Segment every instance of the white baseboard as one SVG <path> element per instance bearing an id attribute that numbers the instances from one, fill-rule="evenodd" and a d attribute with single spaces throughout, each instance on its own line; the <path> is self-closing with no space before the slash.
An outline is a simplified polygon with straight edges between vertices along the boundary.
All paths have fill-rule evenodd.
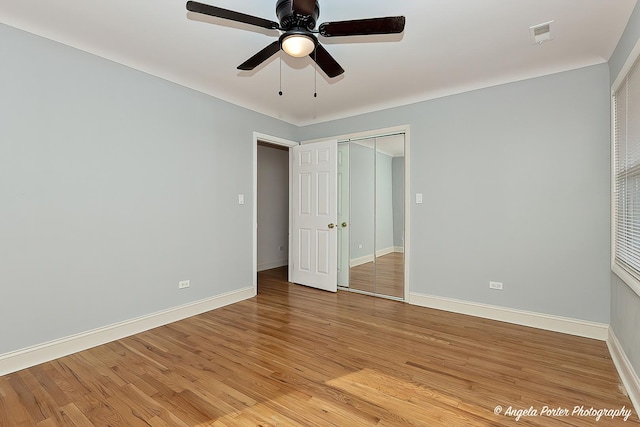
<path id="1" fill-rule="evenodd" d="M 490 305 L 416 293 L 411 293 L 409 303 L 416 305 L 437 309 L 510 323 L 579 336 L 605 341 L 608 337 L 609 326 L 605 324 L 533 312 Z"/>
<path id="2" fill-rule="evenodd" d="M 373 254 L 369 254 L 362 257 L 356 258 L 351 259 L 349 265 L 350 263 L 350 267 L 353 267 L 368 263 L 373 261 L 374 259 Z"/>
<path id="3" fill-rule="evenodd" d="M 371 254 L 356 258 L 350 259 L 350 267 L 353 267 L 371 262 L 374 260 L 373 254 Z M 405 250 L 400 247 L 392 247 L 394 246 L 382 249 L 376 251 L 376 256 L 379 257 L 395 252 L 402 252 Z"/>
<path id="4" fill-rule="evenodd" d="M 284 260 L 275 261 L 262 263 L 257 265 L 257 271 L 262 271 L 280 267 L 288 265 L 288 259 L 284 259 Z"/>
<path id="5" fill-rule="evenodd" d="M 69 336 L 31 347 L 0 355 L 0 375 L 4 375 L 74 353 L 177 321 L 209 311 L 256 296 L 255 288 L 252 286 L 198 301 L 92 330 Z"/>
<path id="6" fill-rule="evenodd" d="M 390 247 L 382 249 L 376 251 L 376 256 L 379 257 L 395 252 L 395 247 L 391 246 L 393 247 Z"/>
<path id="7" fill-rule="evenodd" d="M 636 414 L 640 414 L 640 379 L 634 369 L 625 352 L 617 338 L 612 328 L 609 327 L 607 343 L 611 356 L 631 401 L 634 406 Z"/>

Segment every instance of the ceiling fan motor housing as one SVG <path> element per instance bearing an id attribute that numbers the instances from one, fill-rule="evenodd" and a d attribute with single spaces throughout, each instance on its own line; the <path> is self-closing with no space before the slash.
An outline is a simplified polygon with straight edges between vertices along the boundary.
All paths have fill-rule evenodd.
<path id="1" fill-rule="evenodd" d="M 309 15 L 303 15 L 293 11 L 293 0 L 278 0 L 276 4 L 276 13 L 281 25 L 281 29 L 285 30 L 285 31 L 293 29 L 299 29 L 311 31 L 315 28 L 319 14 L 319 6 L 316 0 L 313 14 Z"/>

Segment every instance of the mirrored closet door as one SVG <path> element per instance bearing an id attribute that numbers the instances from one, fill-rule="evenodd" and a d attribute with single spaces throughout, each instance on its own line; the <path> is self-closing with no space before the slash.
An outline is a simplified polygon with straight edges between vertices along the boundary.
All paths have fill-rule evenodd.
<path id="1" fill-rule="evenodd" d="M 401 299 L 404 297 L 404 133 L 386 136 L 346 141 L 339 144 L 338 175 L 339 267 L 338 286 L 354 291 Z"/>

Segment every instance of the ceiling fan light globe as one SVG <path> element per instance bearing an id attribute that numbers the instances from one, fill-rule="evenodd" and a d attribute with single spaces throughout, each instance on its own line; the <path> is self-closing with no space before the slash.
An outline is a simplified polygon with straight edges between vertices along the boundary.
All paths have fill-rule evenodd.
<path id="1" fill-rule="evenodd" d="M 304 35 L 298 34 L 294 34 L 285 37 L 282 41 L 282 49 L 289 55 L 293 57 L 303 57 L 307 56 L 313 52 L 315 48 L 315 41 L 311 37 Z"/>

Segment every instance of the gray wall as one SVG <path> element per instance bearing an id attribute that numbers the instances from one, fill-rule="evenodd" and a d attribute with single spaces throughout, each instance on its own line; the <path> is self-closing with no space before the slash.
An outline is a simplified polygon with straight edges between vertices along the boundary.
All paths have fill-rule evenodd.
<path id="1" fill-rule="evenodd" d="M 621 38 L 612 55 L 609 60 L 610 82 L 612 85 L 625 63 L 635 45 L 640 38 L 640 4 L 636 4 L 634 9 Z"/>
<path id="2" fill-rule="evenodd" d="M 609 66 L 604 64 L 490 88 L 301 128 L 303 140 L 409 124 L 411 128 L 411 193 L 423 192 L 425 204 L 411 206 L 411 292 L 446 297 L 598 322 L 609 323 L 610 298 L 609 237 Z M 488 281 L 504 282 L 504 291 L 489 291 Z"/>
<path id="3" fill-rule="evenodd" d="M 257 265 L 258 271 L 287 265 L 288 261 L 289 188 L 288 184 L 289 162 L 289 154 L 287 150 L 258 146 L 257 151 L 258 162 L 257 167 L 257 196 L 258 202 L 257 221 L 258 225 L 257 238 Z"/>
<path id="4" fill-rule="evenodd" d="M 50 41 L 0 25 L 0 197 L 0 280 L 3 286 L 3 308 L 0 313 L 0 354 L 252 285 L 251 144 L 253 130 L 297 141 L 407 124 L 411 124 L 411 190 L 424 193 L 425 204 L 412 206 L 411 291 L 607 323 L 609 319 L 609 71 L 605 64 L 335 121 L 299 128 Z M 637 347 L 620 329 L 635 308 L 617 311 L 625 294 L 614 289 L 612 324 L 628 352 Z M 611 63 L 612 71 L 640 32 L 637 9 Z M 488 291 L 488 280 L 504 281 L 504 292 Z M 177 291 L 177 280 L 191 279 L 191 289 Z M 245 193 L 247 204 L 238 206 L 237 194 Z"/>
<path id="5" fill-rule="evenodd" d="M 404 247 L 404 165 L 404 157 L 394 157 L 392 161 L 392 165 L 393 205 L 393 242 L 395 247 Z"/>
<path id="6" fill-rule="evenodd" d="M 614 332 L 636 372 L 640 374 L 640 335 L 637 330 L 640 323 L 640 297 L 619 278 L 611 272 L 611 326 Z M 619 43 L 615 50 L 609 63 L 610 67 L 610 82 L 614 82 L 635 45 L 640 38 L 640 3 L 635 8 Z"/>
<path id="7" fill-rule="evenodd" d="M 276 120 L 54 42 L 0 24 L 0 200 L 0 281 L 2 288 L 0 319 L 0 354 L 250 286 L 252 282 L 252 137 L 254 131 L 297 140 L 298 128 Z M 177 281 L 191 279 L 191 288 L 177 290 Z M 246 195 L 247 204 L 240 206 L 237 202 L 239 192 Z"/>
<path id="8" fill-rule="evenodd" d="M 640 373 L 640 335 L 639 331 L 640 319 L 640 297 L 625 283 L 616 275 L 612 271 L 611 276 L 611 327 L 624 350 L 636 373 Z"/>

